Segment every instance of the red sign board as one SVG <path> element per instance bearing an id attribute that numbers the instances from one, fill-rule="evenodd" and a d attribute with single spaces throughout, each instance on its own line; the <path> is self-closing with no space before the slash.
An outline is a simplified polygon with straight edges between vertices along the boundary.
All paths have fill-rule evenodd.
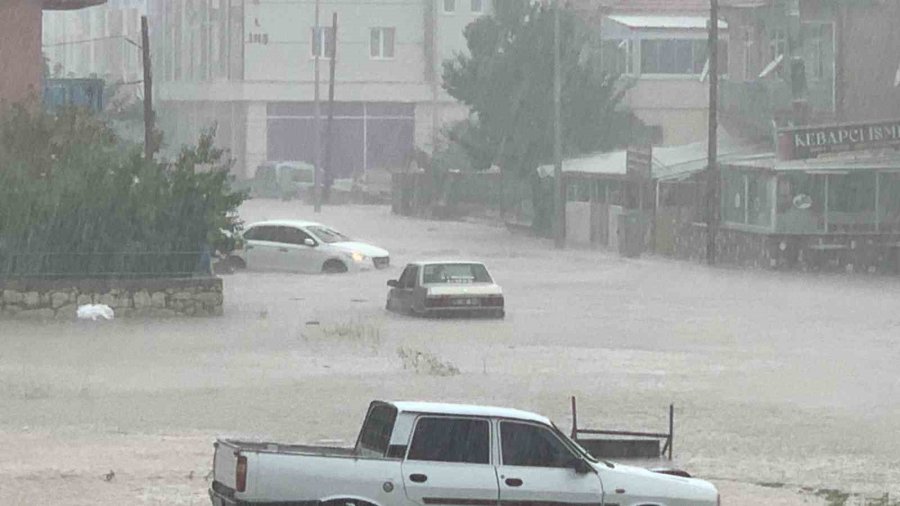
<path id="1" fill-rule="evenodd" d="M 814 158 L 821 154 L 884 148 L 891 147 L 900 147 L 900 120 L 886 122 L 810 127 L 780 130 L 778 134 L 778 157 L 782 160 L 793 160 Z"/>
<path id="2" fill-rule="evenodd" d="M 641 146 L 639 147 L 629 147 L 626 152 L 626 169 L 628 177 L 634 179 L 651 179 L 652 175 L 652 146 Z"/>

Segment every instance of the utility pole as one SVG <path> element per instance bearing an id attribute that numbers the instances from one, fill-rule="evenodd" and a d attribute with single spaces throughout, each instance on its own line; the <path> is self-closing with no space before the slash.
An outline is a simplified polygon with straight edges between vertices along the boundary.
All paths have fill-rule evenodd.
<path id="1" fill-rule="evenodd" d="M 321 29 L 319 21 L 320 15 L 320 0 L 316 0 L 315 5 L 315 42 L 318 46 L 314 56 L 314 166 L 314 213 L 321 213 L 322 178 L 320 144 L 321 131 L 320 96 L 319 90 L 320 74 L 320 56 L 325 53 L 326 46 L 324 38 L 321 33 Z"/>
<path id="2" fill-rule="evenodd" d="M 706 180 L 706 213 L 707 233 L 706 260 L 709 265 L 714 265 L 716 261 L 716 239 L 718 223 L 718 212 L 720 205 L 718 200 L 719 174 L 717 160 L 717 132 L 718 120 L 717 115 L 718 93 L 718 80 L 719 76 L 718 65 L 718 0 L 711 0 L 708 47 L 709 61 L 709 122 L 708 145 L 708 156 Z"/>
<path id="3" fill-rule="evenodd" d="M 332 37 L 331 37 L 333 52 L 330 63 L 329 97 L 328 100 L 329 105 L 326 132 L 326 146 L 325 161 L 323 169 L 324 175 L 324 185 L 323 198 L 324 202 L 328 202 L 334 177 L 332 164 L 333 140 L 334 103 L 335 83 L 335 70 L 337 55 L 337 43 L 338 15 L 334 11 L 332 21 Z"/>
<path id="4" fill-rule="evenodd" d="M 433 161 L 437 155 L 439 148 L 439 136 L 440 120 L 438 108 L 439 104 L 438 98 L 439 94 L 439 81 L 441 77 L 441 64 L 439 54 L 439 31 L 438 27 L 439 19 L 437 2 L 432 3 L 431 22 L 432 41 L 431 48 L 432 79 L 431 83 L 432 129 L 432 144 L 431 155 L 433 168 Z"/>
<path id="5" fill-rule="evenodd" d="M 562 250 L 565 246 L 565 188 L 563 184 L 562 163 L 561 101 L 561 72 L 559 0 L 556 0 L 553 7 L 554 25 L 554 80 L 553 87 L 554 131 L 554 160 L 555 164 L 554 177 L 555 188 L 554 195 L 554 210 L 555 214 L 554 225 L 555 248 Z"/>
<path id="6" fill-rule="evenodd" d="M 154 129 L 155 120 L 152 101 L 152 72 L 148 21 L 147 16 L 141 16 L 142 42 L 143 75 L 144 105 L 144 126 L 145 132 L 144 145 L 145 159 L 152 160 L 155 154 L 156 149 L 154 137 Z"/>

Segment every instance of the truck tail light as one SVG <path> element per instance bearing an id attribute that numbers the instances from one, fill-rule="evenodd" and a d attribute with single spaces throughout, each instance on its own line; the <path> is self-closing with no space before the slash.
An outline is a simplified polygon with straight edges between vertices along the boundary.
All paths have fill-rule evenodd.
<path id="1" fill-rule="evenodd" d="M 236 480 L 235 490 L 238 492 L 244 492 L 246 489 L 247 465 L 247 460 L 246 456 L 238 456 L 237 459 L 235 482 Z"/>

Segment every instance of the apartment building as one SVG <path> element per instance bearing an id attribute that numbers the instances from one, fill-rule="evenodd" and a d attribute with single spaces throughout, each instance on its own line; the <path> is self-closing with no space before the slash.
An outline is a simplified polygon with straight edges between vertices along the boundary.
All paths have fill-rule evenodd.
<path id="1" fill-rule="evenodd" d="M 236 173 L 250 177 L 258 165 L 266 160 L 313 160 L 315 67 L 319 63 L 322 128 L 327 115 L 329 69 L 335 52 L 335 85 L 333 169 L 338 177 L 363 173 L 374 168 L 394 168 L 407 166 L 416 149 L 431 151 L 444 124 L 466 117 L 467 110 L 444 92 L 440 84 L 441 61 L 466 48 L 464 30 L 471 21 L 491 12 L 490 0 L 321 0 L 317 32 L 314 0 L 273 1 L 259 0 L 150 0 L 149 7 L 158 114 L 171 149 L 195 139 L 201 130 L 216 123 L 220 145 L 228 148 L 237 160 Z M 333 17 L 337 16 L 337 45 L 332 45 Z"/>

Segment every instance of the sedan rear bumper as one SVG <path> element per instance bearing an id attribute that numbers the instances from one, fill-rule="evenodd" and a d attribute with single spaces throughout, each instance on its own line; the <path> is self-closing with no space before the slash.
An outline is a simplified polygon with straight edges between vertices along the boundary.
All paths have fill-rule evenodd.
<path id="1" fill-rule="evenodd" d="M 505 317 L 505 309 L 502 307 L 480 306 L 482 307 L 452 307 L 426 308 L 422 314 L 429 317 L 442 317 L 465 316 L 475 316 L 501 318 Z"/>

